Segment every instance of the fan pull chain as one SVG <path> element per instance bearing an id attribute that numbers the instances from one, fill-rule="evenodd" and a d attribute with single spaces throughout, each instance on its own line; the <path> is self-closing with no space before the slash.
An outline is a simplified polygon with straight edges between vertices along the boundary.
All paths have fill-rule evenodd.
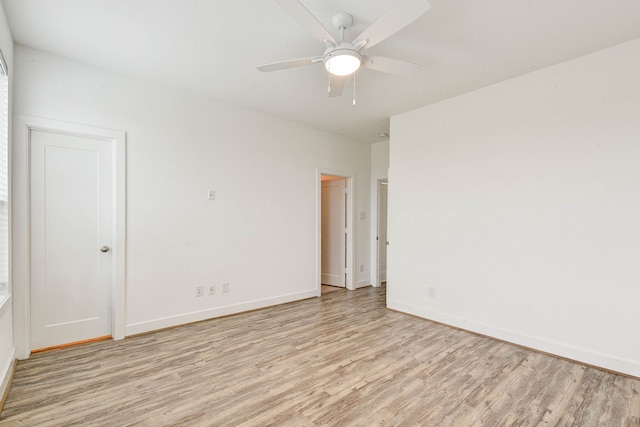
<path id="1" fill-rule="evenodd" d="M 356 104 L 356 73 L 354 73 L 353 76 L 353 104 L 351 105 L 355 106 Z"/>

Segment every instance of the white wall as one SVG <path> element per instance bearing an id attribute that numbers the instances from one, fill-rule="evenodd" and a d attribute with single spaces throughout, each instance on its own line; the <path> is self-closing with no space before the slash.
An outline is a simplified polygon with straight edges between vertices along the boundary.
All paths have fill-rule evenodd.
<path id="1" fill-rule="evenodd" d="M 392 118 L 390 157 L 389 239 L 393 242 L 389 255 L 388 307 L 640 377 L 640 308 L 640 45 L 639 39 L 435 104 Z M 428 287 L 436 287 L 436 298 L 427 297 Z"/>
<path id="2" fill-rule="evenodd" d="M 389 140 L 386 140 L 372 144 L 371 149 L 371 185 L 370 189 L 371 195 L 371 205 L 370 209 L 371 215 L 371 246 L 370 251 L 371 255 L 371 259 L 370 263 L 371 267 L 370 277 L 373 286 L 378 286 L 378 278 L 377 242 L 376 238 L 377 234 L 378 218 L 378 180 L 388 178 L 389 158 Z"/>
<path id="3" fill-rule="evenodd" d="M 15 358 L 12 320 L 13 316 L 12 303 L 12 295 L 3 301 L 5 302 L 0 302 L 0 400 L 4 393 L 12 365 Z M 0 2 L 0 48 L 7 63 L 9 70 L 9 139 L 11 142 L 11 121 L 12 109 L 11 102 L 14 72 L 13 67 L 13 42 L 6 19 L 2 4 Z"/>
<path id="4" fill-rule="evenodd" d="M 125 131 L 127 136 L 126 334 L 131 334 L 215 316 L 318 295 L 316 220 L 320 169 L 351 171 L 355 174 L 355 212 L 369 212 L 369 145 L 262 114 L 225 105 L 194 95 L 167 89 L 18 45 L 16 52 L 15 114 L 24 114 Z M 355 281 L 368 281 L 369 261 L 369 222 L 355 221 L 355 263 L 366 265 L 364 273 L 356 273 Z M 215 296 L 195 297 L 195 286 L 216 284 L 219 290 Z M 16 276 L 16 287 L 26 288 L 26 272 L 20 271 L 20 282 Z M 227 295 L 220 292 L 222 281 L 229 282 L 231 290 Z M 216 201 L 207 201 L 208 189 L 216 190 Z M 18 325 L 17 330 L 24 330 L 27 325 Z"/>

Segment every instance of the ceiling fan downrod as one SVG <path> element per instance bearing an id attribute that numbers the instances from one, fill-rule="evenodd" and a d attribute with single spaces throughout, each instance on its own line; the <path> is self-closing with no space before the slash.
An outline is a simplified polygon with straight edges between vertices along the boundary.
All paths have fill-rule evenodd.
<path id="1" fill-rule="evenodd" d="M 335 14 L 332 18 L 332 22 L 335 28 L 339 30 L 340 34 L 340 43 L 345 42 L 344 35 L 344 30 L 349 27 L 353 24 L 353 17 L 349 14 L 344 12 L 340 12 Z"/>

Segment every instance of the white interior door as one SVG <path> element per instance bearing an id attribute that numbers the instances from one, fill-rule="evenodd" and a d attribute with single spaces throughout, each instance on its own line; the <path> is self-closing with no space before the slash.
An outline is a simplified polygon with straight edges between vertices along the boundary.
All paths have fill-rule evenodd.
<path id="1" fill-rule="evenodd" d="M 80 136 L 44 130 L 32 130 L 30 159 L 31 221 L 31 349 L 38 349 L 111 335 L 111 306 L 110 285 L 112 281 L 112 231 L 113 211 L 112 164 L 111 141 L 96 137 Z"/>
<path id="2" fill-rule="evenodd" d="M 334 286 L 345 287 L 346 283 L 346 178 L 321 181 L 321 216 L 322 220 L 321 227 L 322 240 L 321 245 L 321 283 Z"/>
<path id="3" fill-rule="evenodd" d="M 386 180 L 379 180 L 378 185 L 378 251 L 379 285 L 387 281 L 387 210 L 388 188 Z"/>

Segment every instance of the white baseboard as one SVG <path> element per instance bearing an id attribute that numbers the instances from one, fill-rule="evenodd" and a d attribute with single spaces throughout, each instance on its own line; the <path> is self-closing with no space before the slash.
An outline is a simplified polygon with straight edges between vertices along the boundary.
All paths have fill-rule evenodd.
<path id="1" fill-rule="evenodd" d="M 367 280 L 364 280 L 356 282 L 355 287 L 356 289 L 364 287 L 371 286 L 371 283 Z"/>
<path id="2" fill-rule="evenodd" d="M 125 335 L 128 336 L 181 325 L 243 312 L 310 298 L 318 296 L 318 290 L 313 290 L 264 299 L 246 302 L 220 307 L 197 311 L 141 322 L 130 324 L 125 327 Z"/>
<path id="3" fill-rule="evenodd" d="M 4 399 L 7 395 L 10 384 L 9 382 L 12 376 L 13 370 L 16 362 L 15 351 L 15 346 L 12 350 L 10 357 L 5 365 L 0 372 L 0 410 L 1 412 L 4 403 Z"/>
<path id="4" fill-rule="evenodd" d="M 603 354 L 561 343 L 551 341 L 538 337 L 532 336 L 482 323 L 469 319 L 465 319 L 434 311 L 407 305 L 393 301 L 387 301 L 387 308 L 448 325 L 465 330 L 487 336 L 572 360 L 605 369 L 640 378 L 640 362 L 623 359 L 612 355 Z"/>

